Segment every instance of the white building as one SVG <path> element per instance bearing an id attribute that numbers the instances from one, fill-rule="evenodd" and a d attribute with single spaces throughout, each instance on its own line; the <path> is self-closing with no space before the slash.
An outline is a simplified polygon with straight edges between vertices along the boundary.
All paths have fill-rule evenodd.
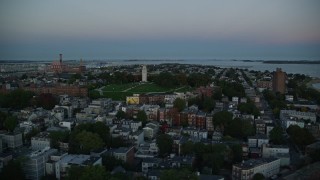
<path id="1" fill-rule="evenodd" d="M 232 170 L 232 179 L 235 180 L 248 180 L 252 179 L 255 174 L 259 173 L 263 174 L 265 178 L 268 178 L 279 173 L 280 167 L 280 159 L 272 158 L 261 158 L 259 159 L 251 159 L 247 161 L 237 164 L 233 165 Z"/>
<path id="2" fill-rule="evenodd" d="M 45 174 L 46 170 L 46 163 L 49 159 L 49 156 L 57 152 L 57 149 L 50 149 L 48 146 L 46 149 L 40 150 L 35 151 L 28 154 L 27 153 L 27 157 L 28 157 L 26 161 L 23 161 L 22 167 L 25 174 L 26 179 L 38 180 L 42 178 Z"/>
<path id="3" fill-rule="evenodd" d="M 280 159 L 280 164 L 281 166 L 290 165 L 290 160 L 289 147 L 287 146 L 281 145 L 277 145 L 263 144 L 262 151 L 262 157 L 265 158 L 269 158 L 271 157 Z"/>
<path id="4" fill-rule="evenodd" d="M 144 158 L 142 162 L 142 171 L 143 173 L 147 173 L 150 170 L 159 166 L 159 164 L 163 161 L 159 158 Z"/>
<path id="5" fill-rule="evenodd" d="M 151 122 L 147 124 L 146 125 L 143 129 L 144 133 L 144 137 L 149 139 L 153 139 L 157 133 L 159 128 L 158 124 L 155 124 Z"/>
<path id="6" fill-rule="evenodd" d="M 297 117 L 295 118 L 306 120 L 310 120 L 312 122 L 316 122 L 316 114 L 312 112 L 304 112 L 292 110 L 281 110 L 280 113 L 280 120 L 282 120 L 282 118 L 286 118 L 286 116 L 293 117 Z"/>
<path id="7" fill-rule="evenodd" d="M 126 121 L 122 121 L 122 127 L 124 127 L 130 129 L 131 129 L 132 132 L 134 132 L 138 131 L 141 126 L 142 128 L 142 123 L 141 121 L 125 120 Z"/>
<path id="8" fill-rule="evenodd" d="M 141 130 L 139 131 L 134 132 L 129 135 L 129 139 L 133 140 L 136 147 L 137 147 L 144 142 L 144 131 Z"/>
<path id="9" fill-rule="evenodd" d="M 5 147 L 14 149 L 15 148 L 21 147 L 23 145 L 22 138 L 22 133 L 18 132 L 9 133 L 5 131 L 1 132 L 0 133 L 0 137 L 2 137 L 2 142 L 4 143 L 4 147 L 3 148 Z"/>
<path id="10" fill-rule="evenodd" d="M 143 65 L 142 68 L 142 82 L 147 82 L 147 69 L 146 65 Z"/>
<path id="11" fill-rule="evenodd" d="M 71 129 L 75 123 L 73 122 L 75 121 L 61 121 L 63 122 L 59 122 L 59 126 L 61 127 L 65 127 L 66 128 L 70 131 L 71 131 Z"/>
<path id="12" fill-rule="evenodd" d="M 48 136 L 48 134 L 41 134 L 37 136 L 31 138 L 31 146 L 32 150 L 41 150 L 46 148 L 50 148 L 50 144 L 51 140 Z"/>
<path id="13" fill-rule="evenodd" d="M 46 172 L 49 174 L 54 174 L 57 179 L 61 179 L 67 175 L 68 168 L 72 165 L 82 166 L 95 165 L 102 165 L 102 158 L 100 157 L 96 157 L 88 155 L 80 154 L 59 154 L 61 155 L 57 155 L 51 156 L 51 161 L 47 163 L 46 164 Z"/>
<path id="14" fill-rule="evenodd" d="M 300 119 L 294 118 L 290 117 L 292 118 L 288 118 L 282 119 L 282 127 L 285 129 L 289 128 L 291 125 L 296 125 L 300 127 L 300 128 L 304 128 L 305 124 L 305 122 L 304 121 Z"/>
<path id="15" fill-rule="evenodd" d="M 260 147 L 264 144 L 268 144 L 269 142 L 269 137 L 268 139 L 267 135 L 263 134 L 257 134 L 254 136 L 249 136 L 248 139 L 248 144 L 249 148 L 262 148 Z"/>

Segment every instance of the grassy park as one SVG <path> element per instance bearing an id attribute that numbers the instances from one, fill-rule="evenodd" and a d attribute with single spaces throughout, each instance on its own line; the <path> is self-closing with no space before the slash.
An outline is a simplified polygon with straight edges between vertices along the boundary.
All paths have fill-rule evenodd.
<path id="1" fill-rule="evenodd" d="M 192 88 L 185 86 L 176 87 L 172 88 L 168 88 L 159 86 L 153 83 L 130 83 L 126 84 L 114 84 L 108 85 L 103 88 L 102 87 L 103 97 L 113 98 L 111 99 L 116 100 L 125 100 L 126 96 L 129 96 L 133 94 L 149 93 L 154 92 L 184 92 L 192 90 Z"/>

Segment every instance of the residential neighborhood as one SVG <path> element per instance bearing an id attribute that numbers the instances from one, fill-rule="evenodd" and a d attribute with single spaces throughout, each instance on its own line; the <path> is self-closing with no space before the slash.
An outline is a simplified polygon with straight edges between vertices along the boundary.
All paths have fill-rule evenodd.
<path id="1" fill-rule="evenodd" d="M 81 177 L 105 176 L 109 179 L 198 179 L 203 180 L 212 179 L 216 180 L 231 179 L 237 180 L 264 179 L 320 179 L 319 167 L 320 155 L 320 125 L 319 116 L 320 92 L 305 85 L 312 79 L 311 77 L 299 74 L 288 74 L 279 68 L 273 72 L 199 65 L 185 64 L 135 65 L 97 65 L 91 66 L 82 61 L 63 61 L 61 53 L 59 60 L 30 66 L 24 69 L 21 65 L 6 64 L 6 71 L 0 72 L 0 176 L 13 172 L 26 179 L 77 179 Z M 311 169 L 299 174 L 303 168 Z"/>

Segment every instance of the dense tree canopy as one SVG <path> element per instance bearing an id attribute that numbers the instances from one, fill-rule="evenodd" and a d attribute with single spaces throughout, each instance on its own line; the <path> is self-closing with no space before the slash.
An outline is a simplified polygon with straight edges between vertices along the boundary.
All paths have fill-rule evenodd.
<path id="1" fill-rule="evenodd" d="M 147 123 L 148 118 L 145 112 L 146 111 L 140 110 L 139 112 L 138 110 L 137 117 L 135 120 L 142 122 L 143 126 Z"/>
<path id="2" fill-rule="evenodd" d="M 119 110 L 116 115 L 117 119 L 122 119 L 126 118 L 126 113 L 124 111 L 120 110 Z"/>
<path id="3" fill-rule="evenodd" d="M 219 126 L 223 125 L 224 126 L 228 124 L 230 123 L 228 122 L 231 122 L 233 118 L 233 114 L 227 111 L 222 111 L 215 113 L 213 116 L 213 123 L 215 126 Z"/>
<path id="4" fill-rule="evenodd" d="M 94 180 L 103 180 L 108 179 L 108 175 L 106 171 L 102 166 L 97 165 L 95 166 L 88 166 L 84 167 L 80 166 L 71 166 L 68 170 L 68 174 L 66 178 L 68 180 L 85 180 L 89 179 Z"/>
<path id="5" fill-rule="evenodd" d="M 287 107 L 285 100 L 285 96 L 280 94 L 281 93 L 275 93 L 269 90 L 264 90 L 263 93 L 264 97 L 268 102 L 268 103 L 272 109 L 273 110 L 273 114 L 277 117 L 279 117 L 280 111 L 282 109 L 286 109 Z"/>
<path id="6" fill-rule="evenodd" d="M 69 149 L 70 153 L 88 153 L 93 149 L 102 147 L 106 144 L 109 146 L 111 146 L 112 141 L 109 133 L 109 129 L 104 123 L 100 122 L 95 122 L 97 123 L 88 123 L 80 124 L 74 128 L 70 135 L 69 140 Z"/>
<path id="7" fill-rule="evenodd" d="M 58 102 L 57 98 L 52 95 L 53 94 L 47 93 L 43 93 L 38 96 L 37 95 L 33 101 L 34 105 L 38 106 L 39 107 L 43 107 L 45 109 L 49 110 L 53 109 L 56 104 L 58 104 Z"/>
<path id="8" fill-rule="evenodd" d="M 230 101 L 232 97 L 245 97 L 245 92 L 244 88 L 241 83 L 235 82 L 219 81 L 217 81 L 217 85 L 222 89 L 222 93 L 229 98 Z"/>
<path id="9" fill-rule="evenodd" d="M 79 144 L 78 149 L 79 147 L 78 152 L 81 153 L 88 154 L 92 150 L 98 149 L 103 147 L 104 146 L 104 142 L 103 141 L 99 136 L 98 134 L 90 132 L 84 131 L 82 131 L 76 135 L 75 141 Z"/>
<path id="10" fill-rule="evenodd" d="M 314 142 L 315 140 L 315 139 L 311 133 L 306 129 L 304 128 L 300 128 L 300 127 L 296 125 L 292 125 L 287 129 L 287 133 L 290 135 L 290 139 L 301 148 L 304 149 L 305 147 L 306 146 Z"/>
<path id="11" fill-rule="evenodd" d="M 161 172 L 160 179 L 163 180 L 171 180 L 175 179 L 180 180 L 180 179 L 191 180 L 198 180 L 199 178 L 195 173 L 187 169 L 172 169 L 168 170 L 165 170 Z"/>
<path id="12" fill-rule="evenodd" d="M 14 116 L 7 116 L 4 122 L 4 126 L 8 131 L 13 132 L 16 127 L 18 123 L 18 121 L 16 117 Z"/>
<path id="13" fill-rule="evenodd" d="M 207 74 L 195 73 L 193 73 L 189 75 L 187 81 L 188 81 L 188 85 L 192 87 L 206 86 L 207 85 L 210 83 L 211 83 L 212 79 L 211 81 L 211 76 Z"/>
<path id="14" fill-rule="evenodd" d="M 204 96 L 206 97 L 199 97 L 191 98 L 188 100 L 188 104 L 191 106 L 192 105 L 197 105 L 200 111 L 201 110 L 205 112 L 208 112 L 209 113 L 214 109 L 215 105 L 214 99 L 212 97 L 208 97 Z"/>
<path id="15" fill-rule="evenodd" d="M 259 110 L 252 101 L 248 101 L 247 103 L 241 103 L 238 105 L 238 109 L 241 113 L 250 114 L 254 115 L 256 117 L 260 115 L 260 111 Z"/>
<path id="16" fill-rule="evenodd" d="M 186 104 L 185 100 L 184 100 L 180 98 L 176 98 L 173 104 L 174 109 L 175 107 L 180 113 L 184 108 L 185 110 Z"/>
<path id="17" fill-rule="evenodd" d="M 30 106 L 31 102 L 32 97 L 33 99 L 34 93 L 29 91 L 25 91 L 21 89 L 17 89 L 17 90 L 12 91 L 7 94 L 4 94 L 0 93 L 0 107 L 10 108 L 17 109 L 21 109 Z"/>
<path id="18" fill-rule="evenodd" d="M 24 172 L 23 172 L 21 164 L 18 160 L 10 160 L 6 166 L 4 166 L 0 174 L 1 179 L 6 180 L 24 180 L 25 178 Z"/>
<path id="19" fill-rule="evenodd" d="M 265 179 L 264 175 L 260 173 L 256 173 L 256 175 L 255 173 L 252 180 L 265 180 Z"/>
<path id="20" fill-rule="evenodd" d="M 284 131 L 283 131 L 282 127 L 278 126 L 274 127 L 270 132 L 270 140 L 273 144 L 280 145 L 284 144 L 285 142 L 285 140 L 283 136 Z"/>
<path id="21" fill-rule="evenodd" d="M 241 139 L 246 138 L 251 135 L 254 135 L 255 131 L 254 127 L 251 122 L 251 120 L 235 118 L 235 119 L 229 122 L 225 127 L 225 135 L 228 135 L 234 138 L 239 138 Z"/>
<path id="22" fill-rule="evenodd" d="M 172 88 L 173 87 L 177 86 L 179 84 L 175 76 L 174 77 L 171 73 L 167 72 L 162 72 L 157 76 L 155 77 L 154 82 L 158 85 L 164 87 Z"/>
<path id="23" fill-rule="evenodd" d="M 158 146 L 159 150 L 159 155 L 163 157 L 170 154 L 172 151 L 173 140 L 170 135 L 164 134 L 162 134 L 157 137 L 156 142 Z"/>

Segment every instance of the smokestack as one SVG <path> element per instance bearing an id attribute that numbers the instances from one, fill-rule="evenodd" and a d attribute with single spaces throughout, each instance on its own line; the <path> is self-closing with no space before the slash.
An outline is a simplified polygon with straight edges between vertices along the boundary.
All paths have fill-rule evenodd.
<path id="1" fill-rule="evenodd" d="M 59 54 L 60 58 L 60 63 L 62 63 L 62 54 Z"/>

